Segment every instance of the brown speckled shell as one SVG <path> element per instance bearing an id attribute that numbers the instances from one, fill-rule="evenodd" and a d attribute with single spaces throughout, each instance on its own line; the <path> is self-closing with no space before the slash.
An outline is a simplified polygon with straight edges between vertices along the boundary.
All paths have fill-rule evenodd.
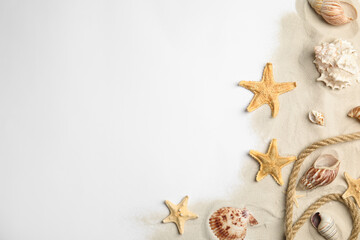
<path id="1" fill-rule="evenodd" d="M 334 181 L 338 173 L 340 164 L 340 161 L 333 156 L 329 154 L 324 154 L 319 157 L 315 162 L 313 166 L 308 169 L 308 170 L 300 180 L 300 186 L 301 188 L 310 190 L 318 187 L 327 185 Z"/>
<path id="2" fill-rule="evenodd" d="M 229 207 L 225 207 L 218 210 L 211 215 L 209 222 L 210 227 L 219 240 L 241 240 L 245 239 L 247 228 L 247 223 L 254 225 L 258 224 L 257 220 L 250 214 L 248 210 L 244 208 L 240 209 Z"/>
<path id="3" fill-rule="evenodd" d="M 354 108 L 349 111 L 348 114 L 349 117 L 355 118 L 359 120 L 360 120 L 360 106 L 358 106 Z"/>

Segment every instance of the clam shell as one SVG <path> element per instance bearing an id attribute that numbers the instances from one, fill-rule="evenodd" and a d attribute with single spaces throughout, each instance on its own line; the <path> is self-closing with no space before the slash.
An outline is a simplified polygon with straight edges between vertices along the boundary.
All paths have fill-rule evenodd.
<path id="1" fill-rule="evenodd" d="M 358 106 L 354 108 L 349 111 L 348 114 L 349 117 L 355 118 L 359 120 L 360 120 L 360 106 Z"/>
<path id="2" fill-rule="evenodd" d="M 348 3 L 343 2 L 339 0 L 308 0 L 309 3 L 316 12 L 317 14 L 321 15 L 326 22 L 332 25 L 342 25 L 351 22 L 355 18 L 356 20 L 357 14 L 356 8 L 352 5 Z M 353 10 L 355 15 L 354 18 L 347 16 L 346 16 L 343 5 L 346 4 L 350 6 Z"/>
<path id="3" fill-rule="evenodd" d="M 325 214 L 321 214 L 317 211 L 316 213 L 312 215 L 310 219 L 311 223 L 324 238 L 328 240 L 338 240 L 339 236 L 336 225 L 333 219 L 329 216 Z"/>
<path id="4" fill-rule="evenodd" d="M 316 111 L 312 110 L 314 111 L 309 112 L 309 120 L 314 123 L 319 125 L 324 126 L 324 117 L 323 113 Z"/>
<path id="5" fill-rule="evenodd" d="M 254 225 L 258 224 L 257 220 L 252 216 L 246 208 L 240 209 L 229 207 L 225 207 L 220 209 L 213 213 L 209 219 L 209 224 L 211 229 L 218 239 L 223 240 L 241 240 L 245 239 L 247 228 L 247 224 Z"/>
<path id="6" fill-rule="evenodd" d="M 319 157 L 303 176 L 300 180 L 299 184 L 302 189 L 310 190 L 318 187 L 327 185 L 331 183 L 336 177 L 338 173 L 340 165 L 340 161 L 332 155 L 328 154 L 324 154 Z"/>

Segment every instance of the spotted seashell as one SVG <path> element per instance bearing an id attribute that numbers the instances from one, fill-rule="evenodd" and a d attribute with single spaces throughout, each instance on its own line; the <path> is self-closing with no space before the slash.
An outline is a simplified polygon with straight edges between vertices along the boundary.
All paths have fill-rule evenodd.
<path id="1" fill-rule="evenodd" d="M 354 118 L 358 119 L 359 121 L 360 119 L 360 106 L 358 106 L 354 108 L 348 112 L 348 116 Z"/>
<path id="2" fill-rule="evenodd" d="M 320 156 L 308 170 L 300 180 L 299 184 L 301 188 L 310 190 L 318 187 L 327 185 L 331 183 L 336 177 L 338 173 L 340 165 L 340 161 L 332 155 L 328 154 L 325 154 Z"/>
<path id="3" fill-rule="evenodd" d="M 324 115 L 320 112 L 316 111 L 312 111 L 310 112 L 309 113 L 309 120 L 314 123 L 319 125 L 324 126 Z"/>
<path id="4" fill-rule="evenodd" d="M 331 217 L 325 214 L 321 214 L 317 212 L 311 216 L 310 220 L 312 224 L 323 237 L 328 240 L 338 240 L 339 238 L 338 230 L 334 221 Z"/>
<path id="5" fill-rule="evenodd" d="M 219 240 L 241 240 L 245 239 L 247 228 L 247 224 L 254 225 L 258 224 L 257 220 L 252 216 L 246 208 L 240 209 L 229 207 L 225 207 L 218 210 L 212 214 L 209 220 L 209 225 L 213 232 Z"/>

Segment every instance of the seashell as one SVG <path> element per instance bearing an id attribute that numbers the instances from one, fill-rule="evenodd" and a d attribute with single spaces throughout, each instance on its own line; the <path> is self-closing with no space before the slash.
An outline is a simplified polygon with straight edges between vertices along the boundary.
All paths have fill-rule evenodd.
<path id="1" fill-rule="evenodd" d="M 339 236 L 336 225 L 333 219 L 329 216 L 325 214 L 321 214 L 317 211 L 316 213 L 312 215 L 310 219 L 311 223 L 324 238 L 328 240 L 338 240 Z"/>
<path id="2" fill-rule="evenodd" d="M 319 156 L 312 166 L 308 170 L 303 176 L 300 180 L 299 184 L 301 188 L 310 190 L 318 187 L 327 185 L 331 183 L 336 177 L 338 173 L 340 165 L 340 161 L 332 155 L 328 154 L 323 155 Z"/>
<path id="3" fill-rule="evenodd" d="M 343 6 L 343 4 L 346 4 L 350 6 L 354 11 L 355 15 L 355 19 L 357 18 L 357 12 L 355 7 L 349 3 L 347 3 L 337 0 L 308 0 L 308 1 L 317 14 L 321 15 L 326 22 L 332 25 L 342 25 L 350 22 L 354 19 L 350 17 L 346 16 Z"/>
<path id="4" fill-rule="evenodd" d="M 338 39 L 330 43 L 324 42 L 314 48 L 315 54 L 315 58 L 314 62 L 319 73 L 321 74 L 317 81 L 323 81 L 325 84 L 333 89 L 342 89 L 350 85 L 354 81 L 360 81 L 360 69 L 358 63 L 358 56 L 356 51 L 350 42 Z"/>
<path id="5" fill-rule="evenodd" d="M 236 240 L 241 240 L 245 239 L 247 229 L 247 225 L 249 222 L 250 226 L 258 224 L 257 220 L 249 212 L 246 208 L 240 209 L 229 207 L 225 207 L 218 210 L 212 214 L 209 220 L 209 224 L 211 229 L 218 239 L 223 240 L 229 240 L 227 239 Z"/>
<path id="6" fill-rule="evenodd" d="M 350 117 L 355 118 L 359 120 L 360 120 L 360 106 L 358 106 L 354 108 L 349 111 L 347 115 Z"/>
<path id="7" fill-rule="evenodd" d="M 314 111 L 309 112 L 309 120 L 314 123 L 319 125 L 324 126 L 324 115 L 320 112 L 316 111 L 312 110 Z"/>

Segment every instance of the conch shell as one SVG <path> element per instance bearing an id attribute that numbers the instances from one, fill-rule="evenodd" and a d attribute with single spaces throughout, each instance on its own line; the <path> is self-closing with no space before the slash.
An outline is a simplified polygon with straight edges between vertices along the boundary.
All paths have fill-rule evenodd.
<path id="1" fill-rule="evenodd" d="M 340 39 L 336 39 L 335 41 L 328 43 L 329 42 L 324 42 L 319 45 L 314 47 L 315 54 L 315 58 L 314 62 L 319 73 L 321 74 L 317 81 L 321 81 L 333 89 L 342 89 L 350 85 L 355 81 L 359 81 L 360 77 L 360 70 L 358 62 L 358 56 L 357 52 L 351 43 L 345 40 Z"/>
<path id="2" fill-rule="evenodd" d="M 216 236 L 220 240 L 241 240 L 245 239 L 247 228 L 248 222 L 252 226 L 258 224 L 257 220 L 249 212 L 246 208 L 240 209 L 229 207 L 225 207 L 218 210 L 212 214 L 209 220 L 210 227 Z"/>
<path id="3" fill-rule="evenodd" d="M 338 173 L 340 165 L 340 161 L 332 155 L 328 154 L 325 154 L 320 156 L 308 170 L 300 180 L 299 184 L 302 189 L 310 190 L 318 187 L 327 185 L 331 183 L 336 177 Z"/>
<path id="4" fill-rule="evenodd" d="M 316 111 L 312 110 L 314 111 L 309 112 L 309 120 L 314 123 L 319 125 L 324 126 L 324 117 L 323 113 Z"/>
<path id="5" fill-rule="evenodd" d="M 359 121 L 360 119 L 360 106 L 358 106 L 354 108 L 348 112 L 348 116 L 354 118 L 358 119 Z"/>
<path id="6" fill-rule="evenodd" d="M 343 7 L 342 4 L 347 4 L 354 9 L 355 15 L 355 20 L 357 16 L 357 12 L 356 9 L 353 5 L 337 0 L 308 0 L 313 9 L 320 15 L 322 16 L 325 21 L 332 25 L 342 25 L 350 22 L 354 19 L 345 15 L 345 12 Z"/>
<path id="7" fill-rule="evenodd" d="M 333 219 L 329 216 L 325 214 L 321 214 L 318 212 L 317 212 L 311 216 L 310 220 L 312 224 L 323 237 L 328 240 L 338 240 L 339 238 L 337 228 Z"/>

